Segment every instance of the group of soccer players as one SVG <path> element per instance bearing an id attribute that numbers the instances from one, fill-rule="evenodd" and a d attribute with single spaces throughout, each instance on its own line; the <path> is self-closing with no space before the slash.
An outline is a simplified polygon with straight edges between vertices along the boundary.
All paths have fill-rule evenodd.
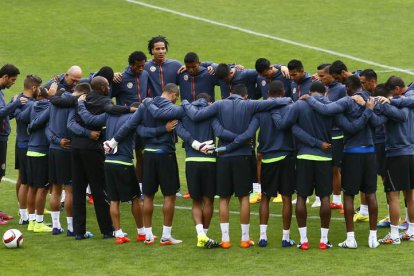
<path id="1" fill-rule="evenodd" d="M 0 97 L 0 117 L 2 121 L 0 139 L 1 176 L 5 176 L 5 165 L 11 117 L 16 120 L 16 169 L 20 170 L 16 188 L 20 214 L 20 224 L 27 225 L 29 231 L 61 234 L 60 213 L 61 194 L 64 188 L 67 223 L 67 235 L 79 240 L 90 238 L 94 235 L 86 230 L 86 207 L 85 190 L 89 184 L 93 196 L 97 221 L 104 238 L 115 238 L 116 245 L 131 241 L 122 229 L 119 210 L 120 202 L 130 202 L 137 231 L 136 241 L 151 245 L 157 238 L 152 232 L 153 201 L 159 187 L 163 196 L 163 225 L 160 245 L 174 245 L 182 242 L 171 235 L 177 193 L 180 189 L 175 145 L 180 137 L 186 152 L 185 167 L 188 190 L 192 201 L 192 213 L 197 235 L 197 247 L 230 249 L 229 204 L 232 197 L 237 197 L 240 205 L 241 247 L 248 248 L 255 244 L 250 237 L 250 203 L 260 197 L 260 247 L 266 247 L 270 199 L 281 195 L 283 228 L 282 247 L 297 245 L 290 237 L 292 213 L 292 195 L 296 193 L 296 214 L 300 237 L 297 247 L 303 250 L 308 250 L 306 200 L 314 193 L 318 196 L 314 206 L 320 206 L 321 232 L 319 248 L 324 250 L 333 247 L 328 238 L 331 209 L 340 209 L 345 215 L 347 238 L 337 246 L 344 248 L 357 248 L 353 221 L 369 220 L 369 248 L 375 248 L 382 244 L 400 244 L 402 240 L 414 241 L 414 93 L 400 77 L 392 76 L 383 84 L 377 84 L 377 74 L 371 69 L 350 73 L 342 61 L 321 64 L 314 75 L 306 73 L 300 60 L 291 60 L 287 65 L 273 64 L 265 58 L 256 59 L 255 69 L 246 69 L 240 65 L 199 61 L 197 53 L 189 52 L 184 58 L 184 64 L 166 57 L 169 44 L 164 36 L 155 36 L 148 41 L 148 51 L 153 58 L 150 62 L 142 51 L 135 51 L 129 55 L 125 72 L 115 74 L 110 67 L 103 67 L 83 79 L 81 67 L 73 66 L 44 85 L 37 75 L 28 75 L 24 80 L 24 90 L 7 104 L 2 91 Z M 381 221 L 378 226 L 390 227 L 390 233 L 381 239 L 377 239 L 377 174 L 382 177 L 387 198 L 389 217 Z M 215 196 L 219 196 L 219 217 L 222 236 L 219 243 L 207 236 L 213 213 Z M 0 70 L 0 89 L 11 88 L 20 72 L 14 65 L 6 64 Z M 405 198 L 407 230 L 399 233 L 401 190 Z M 42 221 L 48 192 L 50 191 L 51 227 Z M 354 214 L 354 197 L 361 193 L 361 209 Z M 0 211 L 0 225 L 12 217 Z M 215 86 L 220 86 L 221 100 L 215 99 Z M 182 104 L 175 104 L 180 95 Z"/>

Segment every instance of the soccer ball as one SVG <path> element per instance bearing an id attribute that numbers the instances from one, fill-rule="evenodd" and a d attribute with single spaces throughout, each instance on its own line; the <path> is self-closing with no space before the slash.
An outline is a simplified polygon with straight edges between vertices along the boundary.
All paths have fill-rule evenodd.
<path id="1" fill-rule="evenodd" d="M 19 230 L 15 229 L 10 229 L 6 231 L 3 236 L 3 244 L 8 248 L 18 248 L 22 246 L 23 240 L 23 235 Z"/>

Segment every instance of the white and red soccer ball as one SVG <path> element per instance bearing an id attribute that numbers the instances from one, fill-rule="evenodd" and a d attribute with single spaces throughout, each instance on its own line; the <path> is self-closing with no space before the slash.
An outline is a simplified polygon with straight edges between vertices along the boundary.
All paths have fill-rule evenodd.
<path id="1" fill-rule="evenodd" d="M 22 246 L 23 240 L 23 235 L 19 230 L 15 229 L 10 229 L 6 231 L 3 236 L 3 244 L 8 248 L 18 248 Z"/>

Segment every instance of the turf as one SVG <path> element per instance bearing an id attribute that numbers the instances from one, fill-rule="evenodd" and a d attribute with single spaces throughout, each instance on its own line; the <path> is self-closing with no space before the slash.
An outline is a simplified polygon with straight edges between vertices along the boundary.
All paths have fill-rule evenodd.
<path id="1" fill-rule="evenodd" d="M 15 86 L 5 92 L 7 97 L 22 91 L 22 79 L 26 74 L 35 73 L 47 80 L 54 74 L 63 72 L 72 64 L 79 64 L 85 72 L 92 72 L 105 64 L 121 72 L 127 64 L 127 56 L 134 50 L 146 50 L 147 41 L 152 35 L 165 34 L 170 42 L 169 57 L 181 61 L 187 52 L 196 51 L 202 60 L 220 62 L 236 62 L 252 68 L 257 57 L 268 57 L 272 62 L 286 64 L 290 59 L 297 58 L 302 60 L 308 72 L 314 72 L 317 65 L 338 59 L 336 56 L 272 40 L 147 8 L 121 0 L 57 1 L 20 1 L 1 3 L 0 16 L 3 22 L 0 64 L 9 63 L 17 64 L 22 73 Z M 266 248 L 253 247 L 247 250 L 239 248 L 240 230 L 237 214 L 232 214 L 230 233 L 233 247 L 228 250 L 203 250 L 195 247 L 195 231 L 191 217 L 190 201 L 179 198 L 176 204 L 187 209 L 176 209 L 173 234 L 185 243 L 174 247 L 146 246 L 135 242 L 118 246 L 111 240 L 103 240 L 99 234 L 92 207 L 88 206 L 88 229 L 96 235 L 93 239 L 77 242 L 64 236 L 29 233 L 14 220 L 7 227 L 1 226 L 0 233 L 11 227 L 21 229 L 25 237 L 23 249 L 16 250 L 0 249 L 0 254 L 3 265 L 2 275 L 47 274 L 132 274 L 141 273 L 158 275 L 163 274 L 197 275 L 228 274 L 318 274 L 323 273 L 346 274 L 371 274 L 376 272 L 408 274 L 414 266 L 411 260 L 412 244 L 404 243 L 400 246 L 384 246 L 372 251 L 366 246 L 368 227 L 366 223 L 356 225 L 356 233 L 360 248 L 354 251 L 335 248 L 326 252 L 317 249 L 320 234 L 317 210 L 309 208 L 309 236 L 312 250 L 302 252 L 295 248 L 285 249 L 280 248 L 281 229 L 280 204 L 272 204 L 272 213 L 278 217 L 272 217 L 268 232 L 270 245 Z M 414 31 L 413 25 L 403 23 L 402 18 L 410 18 L 410 1 L 347 1 L 343 3 L 328 1 L 270 1 L 266 2 L 222 0 L 201 1 L 191 0 L 172 1 L 146 1 L 152 4 L 255 31 L 296 41 L 301 43 L 328 49 L 399 68 L 411 68 L 413 41 L 403 38 Z M 0 185 L 0 208 L 18 217 L 14 186 L 4 181 Z M 335 245 L 345 239 L 345 229 L 341 214 L 334 210 L 329 239 Z M 14 130 L 10 137 L 6 178 L 16 179 L 14 168 Z M 128 204 L 123 204 L 122 209 L 123 230 L 135 237 L 135 231 Z M 258 205 L 252 205 L 251 236 L 255 241 L 258 237 Z M 385 69 L 341 57 L 351 70 L 370 68 L 381 71 Z M 177 147 L 183 194 L 186 190 L 183 149 Z M 156 206 L 154 214 L 154 232 L 160 236 L 162 224 L 161 208 Z M 380 82 L 393 74 L 400 75 L 407 83 L 414 79 L 412 75 L 394 72 L 379 73 Z M 218 217 L 215 213 L 209 235 L 220 240 Z M 382 187 L 379 182 L 380 217 L 384 216 L 386 207 Z M 298 240 L 296 221 L 292 220 L 292 238 Z M 232 200 L 231 209 L 237 213 L 236 200 Z M 385 235 L 387 230 L 379 230 L 379 237 Z M 158 194 L 156 201 L 161 204 L 161 198 Z M 64 216 L 60 221 L 66 225 Z"/>

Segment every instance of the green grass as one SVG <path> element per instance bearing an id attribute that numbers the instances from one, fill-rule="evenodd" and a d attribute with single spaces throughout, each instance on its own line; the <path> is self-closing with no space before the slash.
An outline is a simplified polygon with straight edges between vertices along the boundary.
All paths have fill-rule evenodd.
<path id="1" fill-rule="evenodd" d="M 0 53 L 0 64 L 9 63 L 17 64 L 22 73 L 16 85 L 6 92 L 7 97 L 22 91 L 22 79 L 26 74 L 36 73 L 46 80 L 55 74 L 63 72 L 72 64 L 80 65 L 86 74 L 104 65 L 109 65 L 119 72 L 126 67 L 128 54 L 136 49 L 145 51 L 148 38 L 160 34 L 166 35 L 170 42 L 169 58 L 181 60 L 188 51 L 196 51 L 203 60 L 219 62 L 236 62 L 252 68 L 257 57 L 267 57 L 272 61 L 286 64 L 290 59 L 297 58 L 302 60 L 307 71 L 314 72 L 318 64 L 339 59 L 335 56 L 232 30 L 132 4 L 122 0 L 56 1 L 20 1 L 1 3 L 0 17 L 3 23 Z M 29 233 L 17 224 L 17 218 L 0 231 L 10 228 L 20 228 L 25 236 L 24 247 L 19 250 L 0 249 L 0 254 L 3 265 L 2 275 L 43 274 L 134 274 L 141 273 L 158 275 L 163 274 L 197 275 L 228 274 L 318 274 L 322 273 L 347 274 L 371 274 L 376 272 L 408 274 L 413 267 L 411 255 L 413 245 L 408 243 L 371 250 L 366 245 L 368 230 L 367 224 L 356 224 L 356 233 L 360 248 L 354 251 L 335 248 L 324 252 L 316 248 L 320 235 L 318 219 L 309 219 L 308 224 L 311 249 L 308 253 L 293 248 L 284 250 L 280 247 L 281 229 L 281 217 L 272 217 L 268 231 L 270 246 L 264 249 L 256 247 L 244 251 L 237 247 L 241 232 L 237 215 L 232 213 L 230 233 L 233 246 L 230 250 L 201 250 L 195 247 L 195 231 L 189 209 L 176 209 L 173 232 L 176 237 L 185 241 L 176 247 L 145 246 L 134 242 L 116 247 L 113 240 L 101 240 L 92 207 L 88 205 L 88 229 L 96 235 L 94 239 L 78 242 L 63 236 Z M 205 1 L 187 0 L 175 1 L 159 0 L 148 3 L 252 30 L 343 53 L 384 64 L 402 68 L 411 68 L 413 42 L 405 37 L 414 31 L 414 27 L 401 19 L 411 17 L 410 8 L 413 1 L 348 1 L 344 3 L 328 1 L 275 1 L 261 2 L 253 1 L 217 0 Z M 14 186 L 3 181 L 0 185 L 0 208 L 16 216 L 17 210 Z M 345 239 L 345 228 L 341 215 L 334 210 L 329 239 L 335 245 Z M 14 130 L 10 137 L 6 178 L 16 179 L 14 168 L 14 143 L 15 135 Z M 134 236 L 135 232 L 129 206 L 125 204 L 122 208 L 123 230 Z M 155 207 L 153 231 L 160 236 L 162 225 L 161 207 Z M 177 147 L 182 188 L 185 193 L 184 153 L 181 147 Z M 251 237 L 257 241 L 259 231 L 257 214 L 251 214 Z M 364 63 L 342 58 L 351 70 L 373 67 Z M 220 240 L 218 217 L 215 213 L 209 235 Z M 400 75 L 407 83 L 414 79 L 412 75 L 392 72 L 379 74 L 380 82 L 393 74 Z M 386 207 L 381 184 L 379 184 L 380 217 L 384 216 Z M 297 225 L 293 219 L 291 234 L 294 239 L 298 239 Z M 189 200 L 177 199 L 177 206 L 191 207 Z M 272 204 L 272 213 L 280 215 L 281 204 Z M 318 217 L 317 210 L 309 209 L 309 216 Z M 233 200 L 230 208 L 237 212 L 238 204 Z M 379 230 L 379 236 L 384 236 L 387 230 Z M 252 212 L 258 212 L 258 205 L 253 205 Z M 157 195 L 156 203 L 161 205 L 161 197 Z M 66 225 L 64 216 L 60 221 Z M 385 70 L 374 66 L 374 70 Z"/>

